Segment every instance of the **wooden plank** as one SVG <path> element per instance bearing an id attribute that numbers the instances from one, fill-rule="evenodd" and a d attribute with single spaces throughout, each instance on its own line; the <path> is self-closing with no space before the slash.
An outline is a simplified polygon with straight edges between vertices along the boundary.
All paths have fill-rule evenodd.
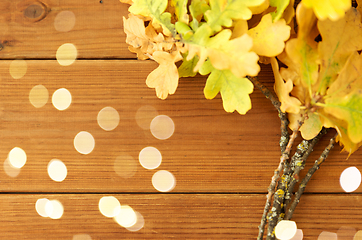
<path id="1" fill-rule="evenodd" d="M 122 205 L 128 205 L 144 217 L 144 226 L 141 230 L 132 232 L 120 226 L 111 218 L 103 217 L 98 208 L 98 204 L 101 197 L 110 195 L 96 194 L 66 194 L 58 195 L 36 194 L 8 194 L 0 196 L 1 203 L 0 208 L 2 215 L 0 227 L 2 238 L 10 240 L 25 239 L 69 239 L 78 234 L 87 234 L 93 239 L 214 239 L 255 239 L 265 197 L 260 195 L 212 194 L 131 194 L 114 194 Z M 316 239 L 322 231 L 337 232 L 342 226 L 361 230 L 362 218 L 361 196 L 357 195 L 312 195 L 304 196 L 293 218 L 296 222 L 299 229 L 303 230 L 305 239 Z M 64 215 L 59 219 L 42 218 L 35 210 L 35 202 L 41 198 L 60 201 L 64 208 Z"/>
<path id="2" fill-rule="evenodd" d="M 276 112 L 266 98 L 257 90 L 252 95 L 253 109 L 244 116 L 235 113 L 229 114 L 222 109 L 221 99 L 205 100 L 202 91 L 206 77 L 187 78 L 181 80 L 177 92 L 165 101 L 157 99 L 153 90 L 145 86 L 146 75 L 157 66 L 151 61 L 76 61 L 72 66 L 62 67 L 55 61 L 27 61 L 27 73 L 21 79 L 15 80 L 9 74 L 10 61 L 1 61 L 0 67 L 1 81 L 0 104 L 2 111 L 0 118 L 0 159 L 5 160 L 10 150 L 15 147 L 22 147 L 28 155 L 28 161 L 16 178 L 9 177 L 1 170 L 0 181 L 1 191 L 10 192 L 32 192 L 152 192 L 156 191 L 151 183 L 152 176 L 158 170 L 167 170 L 175 175 L 177 183 L 174 192 L 235 192 L 258 193 L 265 192 L 279 160 L 279 120 Z M 340 148 L 336 147 L 327 161 L 312 180 L 307 190 L 313 192 L 342 192 L 339 183 L 339 175 L 346 167 L 353 166 L 362 167 L 361 152 L 359 151 L 346 160 L 346 154 L 339 154 Z M 161 114 L 170 116 L 175 125 L 175 134 L 167 140 L 159 140 L 152 136 L 150 130 L 144 130 L 137 125 L 135 117 L 138 109 L 146 105 L 152 106 Z M 34 108 L 29 101 L 29 91 L 37 84 L 42 84 L 48 89 L 50 97 L 58 88 L 66 88 L 72 93 L 73 101 L 68 109 L 60 111 L 53 107 L 50 100 L 41 108 Z M 161 166 L 153 171 L 142 168 L 138 161 L 139 151 L 148 146 L 155 146 L 161 153 L 163 158 Z M 98 112 L 106 106 L 114 107 L 120 114 L 120 123 L 114 131 L 105 131 L 99 127 L 96 120 Z M 96 143 L 94 151 L 87 155 L 78 154 L 73 145 L 74 136 L 81 131 L 87 131 L 93 134 Z M 126 155 L 133 157 L 137 170 L 132 178 L 122 178 L 114 172 L 114 163 L 117 156 Z M 52 181 L 47 174 L 47 165 L 53 157 L 62 160 L 68 168 L 68 177 L 61 183 Z M 272 82 L 270 68 L 264 68 L 259 78 L 269 86 Z M 311 159 L 315 159 L 323 147 L 327 145 L 327 137 L 316 150 Z"/>
<path id="3" fill-rule="evenodd" d="M 0 58 L 14 59 L 15 58 L 50 58 L 55 59 L 55 55 L 58 48 L 65 43 L 72 43 L 78 48 L 78 58 L 136 58 L 133 54 L 128 51 L 128 47 L 125 41 L 125 34 L 123 31 L 123 22 L 122 17 L 128 15 L 128 5 L 122 3 L 118 0 L 107 0 L 102 3 L 98 0 L 86 1 L 60 0 L 1 0 L 0 5 Z M 73 28 L 67 28 L 73 18 L 68 16 L 64 16 L 63 22 L 56 18 L 62 11 L 69 11 L 74 13 L 75 24 Z M 60 22 L 60 27 L 55 28 L 55 22 Z M 71 30 L 63 32 L 68 29 Z"/>

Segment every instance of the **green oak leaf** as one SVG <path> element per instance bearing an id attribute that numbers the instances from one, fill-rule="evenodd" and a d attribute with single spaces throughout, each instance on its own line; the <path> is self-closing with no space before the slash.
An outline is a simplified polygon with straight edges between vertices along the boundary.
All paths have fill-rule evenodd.
<path id="1" fill-rule="evenodd" d="M 166 0 L 133 0 L 133 4 L 130 6 L 128 10 L 132 13 L 137 15 L 141 15 L 146 17 L 150 17 L 152 19 L 152 23 L 156 28 L 161 26 L 163 30 L 165 35 L 174 35 L 175 33 L 175 29 L 174 24 L 171 23 L 171 14 L 167 12 L 163 12 L 167 9 L 168 1 Z"/>
<path id="2" fill-rule="evenodd" d="M 175 10 L 175 14 L 177 18 L 178 21 L 181 22 L 188 24 L 189 20 L 189 18 L 187 12 L 187 6 L 188 0 L 171 0 L 171 6 L 173 6 Z"/>
<path id="3" fill-rule="evenodd" d="M 232 27 L 233 20 L 242 19 L 247 20 L 251 18 L 252 14 L 251 10 L 247 7 L 257 6 L 261 5 L 265 0 L 209 0 L 210 8 L 209 10 L 205 12 L 205 15 L 207 22 L 214 31 L 217 32 L 221 30 L 222 26 L 227 27 Z"/>
<path id="4" fill-rule="evenodd" d="M 223 107 L 226 112 L 232 112 L 236 111 L 241 114 L 245 114 L 249 110 L 251 109 L 251 101 L 249 96 L 253 91 L 253 84 L 246 78 L 240 78 L 235 76 L 231 71 L 227 70 L 218 70 L 212 67 L 208 60 L 204 64 L 200 70 L 201 74 L 206 73 L 211 69 L 211 73 L 208 78 L 204 90 L 204 94 L 206 99 L 212 99 L 220 92 L 223 102 Z"/>
<path id="5" fill-rule="evenodd" d="M 328 98 L 326 99 L 324 111 L 339 119 L 344 120 L 347 124 L 347 130 L 348 136 L 353 143 L 358 143 L 362 141 L 362 89 L 355 89 L 355 90 L 348 94 L 349 95 Z"/>
<path id="6" fill-rule="evenodd" d="M 276 11 L 271 13 L 273 21 L 273 22 L 278 21 L 281 17 L 283 13 L 289 4 L 290 2 L 290 0 L 269 0 L 270 7 L 271 6 L 276 7 Z"/>
<path id="7" fill-rule="evenodd" d="M 185 56 L 181 65 L 180 65 L 178 69 L 179 75 L 179 77 L 192 77 L 196 75 L 198 73 L 194 71 L 194 69 L 199 60 L 199 59 L 196 54 L 191 60 L 187 61 Z"/>

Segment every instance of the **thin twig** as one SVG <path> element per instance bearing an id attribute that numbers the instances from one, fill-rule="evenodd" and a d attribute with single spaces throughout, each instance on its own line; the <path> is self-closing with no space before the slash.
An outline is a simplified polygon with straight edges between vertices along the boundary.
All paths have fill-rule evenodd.
<path id="1" fill-rule="evenodd" d="M 291 140 L 288 131 L 288 126 L 289 122 L 286 113 L 282 112 L 280 108 L 281 104 L 275 95 L 264 85 L 259 81 L 258 77 L 248 77 L 249 80 L 264 94 L 267 99 L 269 99 L 278 112 L 278 115 L 281 121 L 281 131 L 280 146 L 282 155 L 280 161 L 278 168 L 275 171 L 270 185 L 268 189 L 267 200 L 264 208 L 263 215 L 261 220 L 261 224 L 259 226 L 259 232 L 258 239 L 263 239 L 264 231 L 267 220 L 267 215 L 269 211 L 271 203 L 271 200 L 273 196 L 275 191 L 275 187 L 279 177 L 279 173 L 280 173 L 284 166 L 285 161 L 289 156 L 291 148 L 295 139 L 297 135 L 298 130 L 293 132 Z"/>
<path id="2" fill-rule="evenodd" d="M 280 173 L 284 167 L 285 163 L 285 162 L 289 157 L 291 149 L 296 138 L 298 134 L 298 132 L 304 121 L 304 115 L 301 120 L 302 121 L 298 121 L 298 126 L 295 130 L 294 128 L 292 135 L 291 135 L 286 148 L 282 155 L 281 154 L 280 161 L 278 167 L 275 171 L 270 184 L 268 188 L 267 200 L 265 206 L 260 226 L 259 227 L 259 234 L 258 239 L 262 239 L 263 238 L 265 223 L 266 225 L 267 215 L 268 213 L 271 205 L 271 201 L 273 196 L 274 195 L 277 182 L 280 176 Z"/>
<path id="3" fill-rule="evenodd" d="M 286 113 L 282 112 L 280 108 L 281 104 L 277 97 L 264 85 L 259 81 L 258 77 L 248 77 L 249 80 L 264 94 L 266 98 L 270 100 L 273 105 L 277 110 L 278 111 L 278 115 L 281 121 L 281 136 L 279 144 L 280 142 L 281 153 L 283 153 L 284 152 L 289 140 L 289 136 L 288 127 L 289 121 Z"/>
<path id="4" fill-rule="evenodd" d="M 304 140 L 298 145 L 296 153 L 293 156 L 290 164 L 289 175 L 288 190 L 287 190 L 284 202 L 284 213 L 291 200 L 292 195 L 295 185 L 299 180 L 299 175 L 300 171 L 304 169 L 306 161 L 306 160 L 309 156 L 313 150 L 315 145 L 317 144 L 321 137 L 325 135 L 328 131 L 328 129 L 324 128 L 323 128 L 316 137 L 308 141 Z M 306 143 L 307 141 L 307 145 L 306 147 Z"/>
<path id="5" fill-rule="evenodd" d="M 318 170 L 320 166 L 324 161 L 327 157 L 330 152 L 330 150 L 334 147 L 335 141 L 337 134 L 332 138 L 331 138 L 329 143 L 320 156 L 315 162 L 313 166 L 309 170 L 307 174 L 301 182 L 299 186 L 298 190 L 296 193 L 292 203 L 286 214 L 285 219 L 289 220 L 292 216 L 296 207 L 298 204 L 307 184 L 316 170 Z"/>

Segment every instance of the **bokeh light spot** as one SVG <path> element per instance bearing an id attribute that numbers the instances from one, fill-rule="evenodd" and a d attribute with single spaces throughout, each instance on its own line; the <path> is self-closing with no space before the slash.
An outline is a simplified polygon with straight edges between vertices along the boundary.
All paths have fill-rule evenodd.
<path id="1" fill-rule="evenodd" d="M 339 228 L 337 232 L 337 236 L 338 240 L 352 240 L 357 232 L 355 228 L 348 226 L 343 226 Z"/>
<path id="2" fill-rule="evenodd" d="M 283 240 L 289 240 L 293 238 L 296 235 L 297 231 L 297 226 L 295 222 L 294 221 L 286 220 L 283 220 L 279 221 L 275 228 L 275 235 L 278 239 Z"/>
<path id="3" fill-rule="evenodd" d="M 135 212 L 130 206 L 126 205 L 122 205 L 121 208 L 120 213 L 114 217 L 115 221 L 121 226 L 127 228 L 127 227 L 131 227 L 136 224 L 137 220 L 137 216 Z"/>
<path id="4" fill-rule="evenodd" d="M 67 168 L 65 164 L 60 160 L 56 159 L 52 159 L 48 164 L 47 169 L 49 177 L 53 180 L 57 182 L 61 182 L 66 178 L 67 174 Z"/>
<path id="5" fill-rule="evenodd" d="M 289 239 L 292 240 L 303 240 L 303 231 L 301 229 L 297 229 L 297 231 L 293 238 Z"/>
<path id="6" fill-rule="evenodd" d="M 19 79 L 23 77 L 26 74 L 27 70 L 27 62 L 24 60 L 13 60 L 10 64 L 9 71 L 11 76 L 15 79 Z"/>
<path id="7" fill-rule="evenodd" d="M 81 131 L 75 136 L 74 141 L 74 146 L 77 151 L 82 154 L 88 154 L 92 152 L 95 146 L 95 141 L 91 133 L 85 131 Z"/>
<path id="8" fill-rule="evenodd" d="M 150 126 L 150 130 L 153 136 L 158 139 L 160 140 L 164 140 L 169 138 L 173 135 L 175 128 L 173 120 L 168 116 L 164 115 L 158 115 L 152 120 Z"/>
<path id="9" fill-rule="evenodd" d="M 60 11 L 55 18 L 54 22 L 54 26 L 57 31 L 62 32 L 67 32 L 71 30 L 72 30 L 75 25 L 76 19 L 75 14 L 71 11 Z"/>
<path id="10" fill-rule="evenodd" d="M 20 168 L 16 168 L 11 165 L 9 161 L 9 158 L 7 158 L 4 162 L 3 168 L 4 166 L 4 171 L 8 176 L 13 177 L 13 178 L 18 176 L 21 170 Z"/>
<path id="11" fill-rule="evenodd" d="M 9 162 L 13 167 L 18 168 L 22 168 L 25 164 L 27 160 L 27 156 L 24 150 L 18 147 L 14 147 L 9 153 L 8 157 L 9 161 Z"/>
<path id="12" fill-rule="evenodd" d="M 74 234 L 72 240 L 92 240 L 91 236 L 87 234 L 76 234 L 75 236 Z"/>
<path id="13" fill-rule="evenodd" d="M 112 218 L 118 215 L 121 211 L 121 205 L 118 200 L 118 199 L 112 196 L 105 196 L 107 197 L 102 197 L 99 202 L 99 209 L 102 215 L 103 215 L 106 217 Z"/>
<path id="14" fill-rule="evenodd" d="M 126 229 L 132 232 L 135 232 L 141 230 L 144 226 L 144 217 L 139 212 L 135 211 L 137 220 L 135 224 L 134 225 L 130 227 L 126 227 Z"/>
<path id="15" fill-rule="evenodd" d="M 120 176 L 124 178 L 128 178 L 133 177 L 137 169 L 137 163 L 133 157 L 129 155 L 125 154 L 123 155 L 117 156 L 114 163 L 114 171 Z"/>
<path id="16" fill-rule="evenodd" d="M 73 64 L 77 57 L 77 49 L 73 44 L 69 43 L 65 43 L 58 48 L 56 54 L 56 58 L 59 64 L 63 66 L 68 66 L 72 64 Z"/>
<path id="17" fill-rule="evenodd" d="M 97 116 L 97 121 L 100 127 L 105 130 L 108 131 L 114 130 L 118 125 L 120 120 L 120 118 L 119 114 L 116 109 L 115 109 L 111 107 L 106 107 L 101 110 L 100 111 Z"/>
<path id="18" fill-rule="evenodd" d="M 340 184 L 342 188 L 345 192 L 352 192 L 354 191 L 360 186 L 361 182 L 361 174 L 359 170 L 355 167 L 351 167 L 347 168 L 341 173 L 340 178 Z"/>
<path id="19" fill-rule="evenodd" d="M 48 215 L 45 208 L 47 203 L 49 202 L 49 200 L 45 198 L 41 198 L 36 201 L 35 207 L 38 214 L 43 217 L 48 217 Z M 52 209 L 51 211 L 53 211 Z"/>
<path id="20" fill-rule="evenodd" d="M 158 114 L 158 112 L 153 106 L 147 105 L 140 107 L 137 111 L 135 116 L 136 122 L 138 125 L 140 127 L 145 130 L 151 129 L 150 128 L 150 124 L 153 118 L 154 119 Z"/>
<path id="21" fill-rule="evenodd" d="M 160 166 L 160 165 L 162 161 L 162 156 L 160 152 L 157 148 L 153 147 L 146 147 L 142 149 L 139 154 L 139 161 L 142 166 L 143 167 L 147 169 L 155 169 Z"/>
<path id="22" fill-rule="evenodd" d="M 49 97 L 49 93 L 47 89 L 47 88 L 42 85 L 35 85 L 30 91 L 29 96 L 29 100 L 32 105 L 37 108 L 40 108 L 44 106 L 48 101 Z"/>
<path id="23" fill-rule="evenodd" d="M 45 211 L 49 218 L 54 219 L 60 219 L 62 216 L 64 212 L 64 209 L 62 203 L 57 200 L 51 200 L 47 202 L 46 201 L 45 207 Z"/>
<path id="24" fill-rule="evenodd" d="M 337 240 L 337 234 L 332 232 L 324 231 L 323 232 L 322 231 L 320 235 L 319 235 L 317 240 Z"/>
<path id="25" fill-rule="evenodd" d="M 353 240 L 362 240 L 362 230 L 360 230 L 354 235 Z"/>
<path id="26" fill-rule="evenodd" d="M 176 185 L 176 180 L 173 174 L 168 171 L 164 170 L 160 170 L 155 173 L 152 178 L 152 184 L 155 189 L 161 192 L 168 192 L 173 190 Z"/>
<path id="27" fill-rule="evenodd" d="M 55 108 L 61 111 L 62 111 L 68 108 L 70 105 L 72 101 L 72 97 L 70 92 L 66 89 L 64 88 L 60 88 L 53 93 L 52 99 L 52 103 Z"/>

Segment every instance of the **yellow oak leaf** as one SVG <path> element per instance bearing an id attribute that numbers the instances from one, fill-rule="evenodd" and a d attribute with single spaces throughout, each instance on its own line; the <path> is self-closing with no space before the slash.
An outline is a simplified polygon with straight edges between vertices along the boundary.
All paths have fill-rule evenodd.
<path id="1" fill-rule="evenodd" d="M 290 26 L 287 25 L 284 19 L 281 19 L 275 22 L 273 22 L 271 14 L 265 14 L 262 18 L 259 24 L 255 27 L 249 30 L 248 33 L 253 39 L 253 45 L 252 50 L 259 55 L 271 57 L 278 55 L 284 50 L 285 44 L 284 42 L 290 37 Z"/>
<path id="2" fill-rule="evenodd" d="M 291 92 L 293 88 L 293 84 L 292 80 L 288 79 L 285 83 L 281 76 L 279 71 L 279 67 L 276 59 L 275 58 L 271 58 L 271 63 L 274 75 L 275 81 L 274 89 L 281 103 L 281 107 L 280 107 L 283 112 L 287 112 L 291 113 L 298 114 L 300 110 L 301 103 L 297 98 L 290 96 L 290 92 Z"/>
<path id="3" fill-rule="evenodd" d="M 303 138 L 304 139 L 308 140 L 312 139 L 318 135 L 318 134 L 322 129 L 323 125 L 320 119 L 319 115 L 318 115 L 315 113 L 309 111 L 308 113 L 308 117 L 304 122 L 300 129 L 301 135 Z"/>
<path id="4" fill-rule="evenodd" d="M 251 11 L 253 15 L 257 14 L 261 14 L 262 13 L 266 10 L 267 10 L 269 6 L 269 2 L 271 1 L 267 0 L 264 0 L 264 1 L 261 5 L 257 6 L 253 6 L 248 8 L 251 10 Z"/>
<path id="5" fill-rule="evenodd" d="M 325 112 L 323 108 L 319 111 L 320 117 L 321 115 L 321 120 L 325 128 L 335 128 L 338 134 L 336 141 L 340 143 L 341 146 L 343 146 L 343 150 L 348 152 L 349 153 L 348 157 L 349 156 L 354 152 L 361 146 L 362 146 L 362 142 L 355 143 L 351 141 L 351 140 L 348 136 L 347 129 L 348 127 L 346 122 L 331 115 Z"/>
<path id="6" fill-rule="evenodd" d="M 132 14 L 128 14 L 129 18 L 127 20 L 124 16 L 123 18 L 124 30 L 127 36 L 126 38 L 126 42 L 135 48 L 137 48 L 148 45 L 149 39 L 146 34 L 145 29 L 144 21 Z"/>
<path id="7" fill-rule="evenodd" d="M 151 88 L 155 88 L 157 97 L 161 99 L 166 99 L 169 94 L 174 94 L 177 88 L 178 84 L 179 76 L 177 67 L 174 62 L 180 61 L 182 58 L 181 54 L 178 51 L 171 54 L 163 51 L 156 51 L 152 54 L 152 58 L 160 65 L 149 74 L 146 80 L 147 86 Z"/>
<path id="8" fill-rule="evenodd" d="M 347 133 L 349 138 L 353 143 L 357 143 L 362 141 L 362 89 L 355 89 L 348 94 L 344 96 L 339 96 L 327 98 L 325 102 L 326 107 L 324 109 L 325 111 L 339 119 L 344 120 L 347 124 Z"/>
<path id="9" fill-rule="evenodd" d="M 286 8 L 283 13 L 282 18 L 285 19 L 286 23 L 289 24 L 291 22 L 295 15 L 294 2 L 294 0 L 290 0 L 289 3 L 289 4 Z"/>
<path id="10" fill-rule="evenodd" d="M 232 35 L 231 38 L 231 39 L 235 38 L 240 37 L 246 33 L 248 32 L 248 22 L 246 20 L 240 19 L 234 22 Z"/>
<path id="11" fill-rule="evenodd" d="M 232 33 L 230 29 L 224 29 L 214 37 L 210 38 L 209 42 L 207 44 L 207 54 L 212 64 L 216 69 L 220 70 L 229 69 L 236 77 L 255 76 L 259 73 L 260 67 L 258 64 L 258 55 L 250 50 L 253 44 L 252 39 L 248 34 L 244 34 L 243 36 L 230 40 Z"/>
<path id="12" fill-rule="evenodd" d="M 362 29 L 361 14 L 353 8 L 347 12 L 344 18 L 334 22 L 330 20 L 318 21 L 318 26 L 322 39 L 318 45 L 318 50 L 321 60 L 320 73 L 317 85 L 319 89 L 318 92 L 322 95 L 324 95 L 327 89 L 334 80 L 336 79 L 337 75 L 343 67 L 349 56 L 354 52 L 362 49 Z"/>
<path id="13" fill-rule="evenodd" d="M 301 136 L 306 140 L 310 140 L 317 136 L 322 129 L 323 125 L 322 120 L 321 122 L 320 116 L 315 113 L 309 111 L 307 115 L 308 117 L 309 118 L 305 119 L 303 124 L 300 128 L 299 131 L 301 132 Z M 289 126 L 290 129 L 297 129 L 299 125 L 298 121 L 300 121 L 302 115 L 304 112 L 301 114 L 288 114 Z"/>
<path id="14" fill-rule="evenodd" d="M 131 0 L 120 0 L 121 3 L 125 3 L 131 5 L 133 4 L 133 1 Z"/>
<path id="15" fill-rule="evenodd" d="M 292 81 L 294 86 L 290 94 L 300 100 L 303 105 L 304 105 L 304 100 L 307 99 L 308 94 L 307 89 L 304 88 L 300 83 L 300 78 L 296 71 L 290 68 L 281 68 L 280 70 L 280 74 L 283 79 Z"/>
<path id="16" fill-rule="evenodd" d="M 135 48 L 132 46 L 128 46 L 129 51 L 137 54 L 137 58 L 140 60 L 144 60 L 149 59 L 149 56 L 144 53 L 140 48 Z"/>
<path id="17" fill-rule="evenodd" d="M 289 40 L 286 44 L 285 53 L 278 57 L 280 60 L 288 66 L 288 71 L 295 71 L 299 77 L 293 82 L 297 87 L 306 89 L 308 95 L 304 95 L 305 98 L 299 98 L 304 103 L 308 102 L 312 94 L 312 87 L 318 79 L 319 69 L 318 63 L 319 59 L 317 44 L 313 39 L 318 35 L 318 31 L 316 34 L 316 23 L 317 19 L 314 15 L 313 11 L 304 7 L 300 4 L 297 9 L 297 20 L 299 29 L 297 38 Z"/>
<path id="18" fill-rule="evenodd" d="M 362 0 L 358 0 L 356 1 L 358 5 L 356 9 L 360 12 L 361 15 L 362 13 Z"/>
<path id="19" fill-rule="evenodd" d="M 326 19 L 337 20 L 344 17 L 345 12 L 351 7 L 351 0 L 302 0 L 302 4 L 309 8 L 312 8 L 318 18 L 318 19 L 322 20 Z"/>
<path id="20" fill-rule="evenodd" d="M 354 52 L 348 59 L 346 63 L 339 73 L 337 78 L 330 86 L 327 91 L 326 98 L 332 97 L 345 96 L 355 89 L 362 89 L 362 55 L 358 54 L 358 52 Z"/>

